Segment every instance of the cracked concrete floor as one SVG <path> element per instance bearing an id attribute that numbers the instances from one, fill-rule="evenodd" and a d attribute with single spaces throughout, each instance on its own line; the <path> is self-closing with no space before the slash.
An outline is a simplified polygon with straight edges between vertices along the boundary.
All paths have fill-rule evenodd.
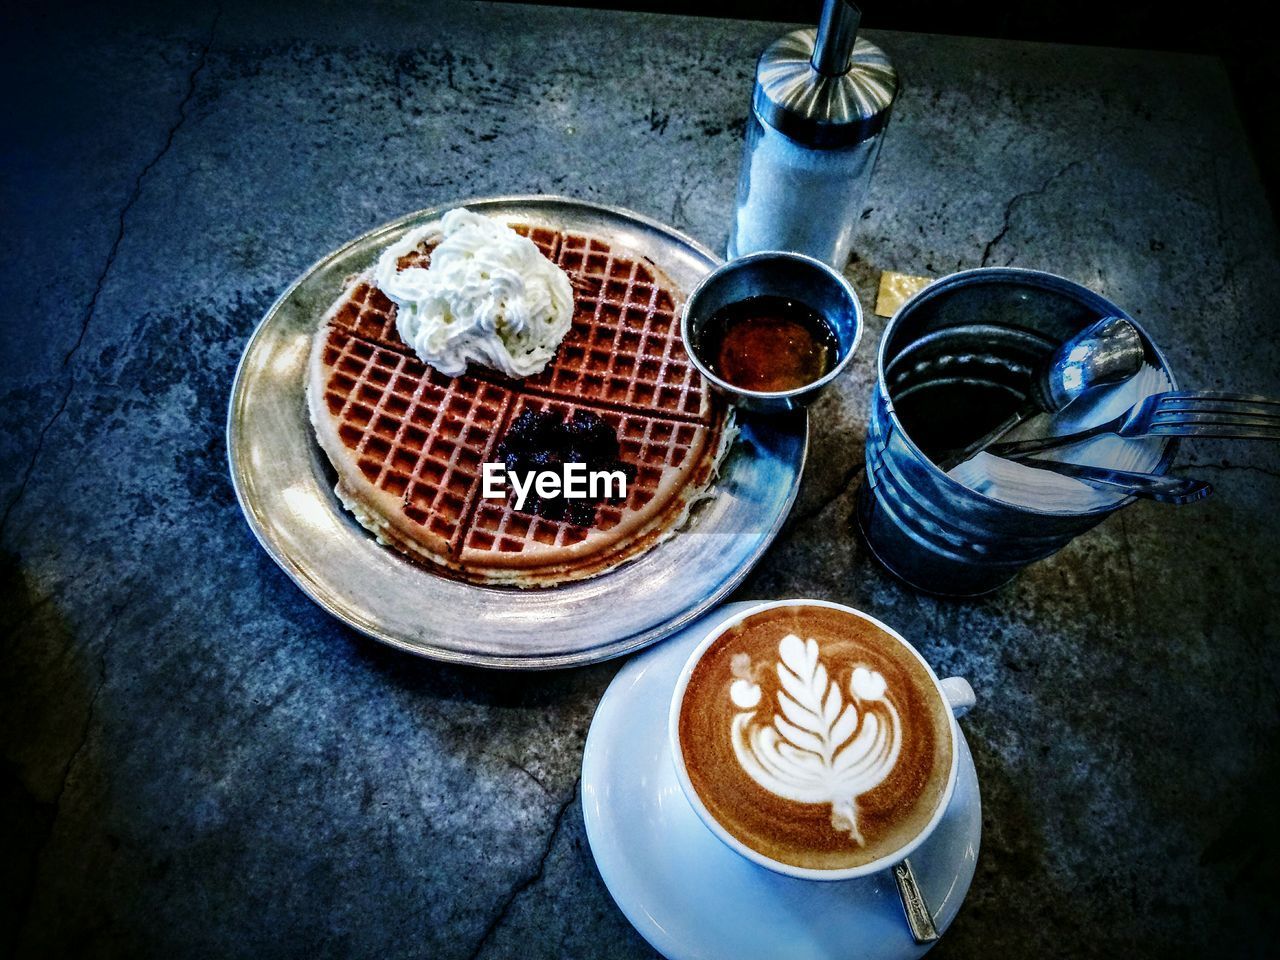
<path id="1" fill-rule="evenodd" d="M 308 602 L 253 542 L 228 486 L 222 437 L 231 373 L 254 323 L 288 282 L 331 247 L 406 210 L 487 193 L 560 192 L 634 208 L 723 246 L 753 59 L 779 26 L 564 10 L 399 2 L 215 7 L 200 1 L 180 6 L 7 13 L 4 66 L 11 118 L 0 187 L 7 242 L 0 485 L 4 647 L 0 659 L 0 951 L 18 956 L 216 956 L 651 957 L 608 898 L 585 846 L 576 781 L 587 724 L 616 664 L 537 676 L 491 675 L 415 661 L 361 639 Z M 1213 479 L 1218 495 L 1197 507 L 1133 506 L 986 600 L 956 604 L 919 597 L 885 576 L 845 531 L 859 470 L 879 319 L 871 318 L 865 346 L 845 380 L 816 406 L 809 472 L 791 523 L 737 598 L 809 595 L 851 602 L 899 626 L 942 672 L 968 675 L 982 702 L 964 721 L 984 790 L 984 847 L 970 898 L 935 956 L 1263 956 L 1277 858 L 1277 540 L 1280 463 L 1273 450 L 1204 443 L 1184 447 L 1184 470 Z M 881 33 L 905 80 L 849 270 L 868 305 L 881 269 L 936 275 L 982 263 L 1051 268 L 1103 292 L 1142 318 L 1186 386 L 1280 392 L 1273 293 L 1280 279 L 1275 236 L 1220 65 L 1207 58 Z"/>

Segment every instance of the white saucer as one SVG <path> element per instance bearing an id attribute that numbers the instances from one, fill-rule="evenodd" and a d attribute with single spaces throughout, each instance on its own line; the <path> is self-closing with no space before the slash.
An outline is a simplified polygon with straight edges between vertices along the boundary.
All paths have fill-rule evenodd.
<path id="1" fill-rule="evenodd" d="M 588 841 L 604 882 L 625 916 L 653 947 L 672 960 L 850 958 L 908 958 L 920 956 L 929 948 L 915 944 L 908 930 L 893 878 L 888 872 L 844 882 L 808 881 L 785 877 L 750 863 L 723 844 L 699 820 L 678 785 L 666 733 L 670 696 L 685 659 L 715 621 L 748 604 L 728 604 L 627 663 L 608 688 L 593 719 L 585 748 L 582 775 L 582 804 Z M 910 857 L 916 877 L 941 933 L 952 923 L 967 892 L 975 869 L 981 835 L 980 794 L 972 757 L 962 733 L 958 779 L 951 804 L 932 836 Z"/>

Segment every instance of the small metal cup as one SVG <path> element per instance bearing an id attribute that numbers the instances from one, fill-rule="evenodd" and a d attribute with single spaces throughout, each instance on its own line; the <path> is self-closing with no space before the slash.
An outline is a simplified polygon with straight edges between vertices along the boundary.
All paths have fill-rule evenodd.
<path id="1" fill-rule="evenodd" d="M 694 365 L 712 385 L 738 407 L 757 412 L 780 413 L 805 407 L 839 375 L 852 356 L 863 330 L 862 310 L 857 295 L 844 276 L 819 260 L 794 252 L 760 252 L 732 260 L 708 274 L 687 299 L 681 317 L 681 334 Z M 788 298 L 807 305 L 821 315 L 835 333 L 838 354 L 831 370 L 818 380 L 793 390 L 771 392 L 747 390 L 727 382 L 712 373 L 703 354 L 705 325 L 716 312 L 726 306 L 762 294 Z"/>

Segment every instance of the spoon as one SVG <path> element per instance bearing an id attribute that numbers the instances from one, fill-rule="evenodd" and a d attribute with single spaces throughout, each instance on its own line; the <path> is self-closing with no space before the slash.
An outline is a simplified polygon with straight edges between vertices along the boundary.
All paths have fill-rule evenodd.
<path id="1" fill-rule="evenodd" d="M 1112 316 L 1101 319 L 1066 341 L 1048 356 L 1033 378 L 1029 395 L 1011 415 L 993 429 L 964 447 L 948 451 L 935 461 L 944 472 L 968 460 L 998 440 L 1020 423 L 1040 412 L 1057 413 L 1080 396 L 1098 387 L 1120 383 L 1128 380 L 1141 369 L 1145 354 L 1141 338 L 1133 324 L 1121 317 Z"/>
<path id="2" fill-rule="evenodd" d="M 893 867 L 894 877 L 911 934 L 916 943 L 921 945 L 937 941 L 939 937 L 931 912 L 921 893 L 909 859 L 904 859 Z"/>

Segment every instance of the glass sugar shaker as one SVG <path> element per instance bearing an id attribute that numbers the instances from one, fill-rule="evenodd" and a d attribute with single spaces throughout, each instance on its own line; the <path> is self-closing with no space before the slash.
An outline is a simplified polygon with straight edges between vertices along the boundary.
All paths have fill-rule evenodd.
<path id="1" fill-rule="evenodd" d="M 896 71 L 882 50 L 856 35 L 862 12 L 849 0 L 826 0 L 818 28 L 793 31 L 767 47 L 758 62 L 734 216 L 727 254 L 729 258 L 763 250 L 786 250 L 808 254 L 840 270 L 848 260 L 855 230 L 898 87 Z"/>

